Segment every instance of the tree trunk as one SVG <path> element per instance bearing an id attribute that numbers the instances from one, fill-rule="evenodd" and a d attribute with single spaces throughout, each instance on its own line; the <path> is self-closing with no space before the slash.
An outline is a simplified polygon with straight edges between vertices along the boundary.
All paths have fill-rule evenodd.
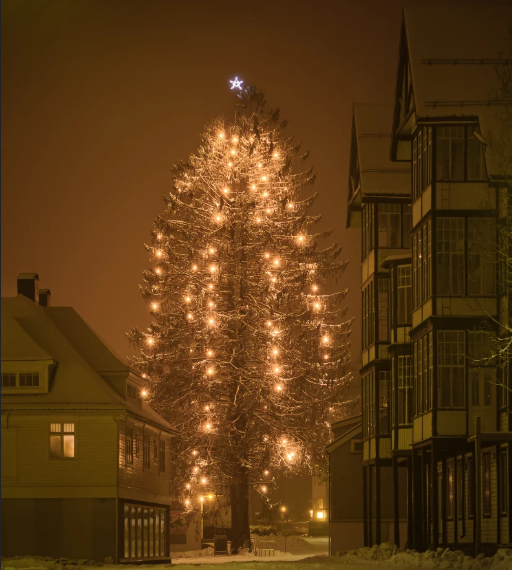
<path id="1" fill-rule="evenodd" d="M 234 554 L 238 553 L 241 548 L 246 544 L 250 549 L 249 513 L 249 498 L 247 477 L 244 475 L 238 475 L 232 482 L 230 486 L 231 520 L 232 537 L 231 546 L 231 552 Z"/>

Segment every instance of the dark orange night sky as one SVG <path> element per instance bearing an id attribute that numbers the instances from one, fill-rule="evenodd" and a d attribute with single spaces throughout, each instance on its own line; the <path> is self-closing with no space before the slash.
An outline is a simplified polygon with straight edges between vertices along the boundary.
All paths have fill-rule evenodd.
<path id="1" fill-rule="evenodd" d="M 360 350 L 359 287 L 360 257 L 359 234 L 345 229 L 348 168 L 352 102 L 393 102 L 402 2 L 391 0 L 241 1 L 179 0 L 2 0 L 1 7 L 2 124 L 1 225 L 2 250 L 1 283 L 3 296 L 15 295 L 17 273 L 34 271 L 40 274 L 40 286 L 52 289 L 52 305 L 71 305 L 122 356 L 130 353 L 125 334 L 132 325 L 145 326 L 149 319 L 138 286 L 148 261 L 143 244 L 149 240 L 153 218 L 164 210 L 161 196 L 169 191 L 171 166 L 197 149 L 203 124 L 219 112 L 232 117 L 235 102 L 228 80 L 237 75 L 265 92 L 269 106 L 279 106 L 289 122 L 287 133 L 295 135 L 311 153 L 310 163 L 317 171 L 316 190 L 321 193 L 314 210 L 324 216 L 323 228 L 334 226 L 334 238 L 344 245 L 344 257 L 351 262 L 341 287 L 349 287 L 349 316 L 356 316 L 352 341 L 356 361 Z"/>

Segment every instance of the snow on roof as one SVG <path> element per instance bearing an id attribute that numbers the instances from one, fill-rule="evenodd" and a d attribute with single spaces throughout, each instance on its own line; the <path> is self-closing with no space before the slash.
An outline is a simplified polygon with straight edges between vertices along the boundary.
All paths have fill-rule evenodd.
<path id="1" fill-rule="evenodd" d="M 53 356 L 43 349 L 17 321 L 13 316 L 4 316 L 2 306 L 1 333 L 1 357 L 2 361 L 46 361 L 53 360 Z"/>
<path id="2" fill-rule="evenodd" d="M 492 138 L 491 134 L 499 131 L 500 122 L 498 114 L 502 105 L 496 105 L 493 92 L 498 88 L 498 79 L 496 71 L 496 63 L 501 53 L 508 54 L 511 39 L 509 33 L 512 23 L 512 5 L 446 6 L 433 6 L 414 4 L 404 8 L 404 19 L 410 63 L 416 113 L 418 120 L 450 117 L 479 118 L 483 139 L 488 141 Z M 492 174 L 494 170 L 492 159 L 488 156 L 488 170 Z"/>
<path id="3" fill-rule="evenodd" d="M 87 360 L 96 371 L 101 372 L 128 372 L 130 368 L 123 358 L 117 355 L 107 344 L 82 318 L 72 307 L 47 307 L 46 313 L 63 334 L 70 340 L 83 357 Z"/>
<path id="4" fill-rule="evenodd" d="M 61 406 L 67 409 L 83 408 L 98 406 L 102 408 L 124 410 L 147 420 L 170 432 L 177 431 L 144 401 L 141 409 L 121 397 L 101 374 L 106 372 L 126 380 L 132 373 L 128 365 L 117 356 L 73 309 L 68 307 L 42 307 L 23 295 L 1 299 L 2 329 L 1 360 L 54 360 L 57 364 L 54 376 L 50 382 L 50 391 L 45 394 L 2 394 L 3 405 L 28 406 L 46 406 L 55 409 Z"/>
<path id="5" fill-rule="evenodd" d="M 392 122 L 392 105 L 353 104 L 354 122 L 361 181 L 361 189 L 362 195 L 390 194 L 410 196 L 410 166 L 406 163 L 391 162 L 390 157 L 390 149 Z"/>

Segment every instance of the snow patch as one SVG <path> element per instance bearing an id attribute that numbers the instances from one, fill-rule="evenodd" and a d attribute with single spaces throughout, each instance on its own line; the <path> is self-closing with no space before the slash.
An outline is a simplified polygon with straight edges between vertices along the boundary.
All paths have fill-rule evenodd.
<path id="1" fill-rule="evenodd" d="M 437 570 L 451 569 L 456 570 L 480 570 L 484 568 L 488 570 L 512 570 L 512 549 L 505 548 L 499 549 L 493 557 L 486 557 L 481 553 L 475 558 L 466 555 L 460 550 L 452 551 L 448 548 L 439 548 L 435 551 L 428 550 L 424 552 L 418 552 L 414 550 L 403 550 L 388 542 L 371 547 L 366 547 L 341 553 L 336 553 L 336 557 L 345 564 L 362 564 L 373 563 L 377 565 L 393 565 L 411 568 L 416 567 L 422 567 Z"/>

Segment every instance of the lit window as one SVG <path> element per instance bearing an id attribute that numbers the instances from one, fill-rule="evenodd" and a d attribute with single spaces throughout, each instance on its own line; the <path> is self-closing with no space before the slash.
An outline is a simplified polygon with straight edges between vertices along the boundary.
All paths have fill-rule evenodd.
<path id="1" fill-rule="evenodd" d="M 50 423 L 50 457 L 55 458 L 75 458 L 75 423 Z"/>
<path id="2" fill-rule="evenodd" d="M 125 436 L 125 458 L 127 464 L 133 464 L 133 426 L 126 425 Z"/>

